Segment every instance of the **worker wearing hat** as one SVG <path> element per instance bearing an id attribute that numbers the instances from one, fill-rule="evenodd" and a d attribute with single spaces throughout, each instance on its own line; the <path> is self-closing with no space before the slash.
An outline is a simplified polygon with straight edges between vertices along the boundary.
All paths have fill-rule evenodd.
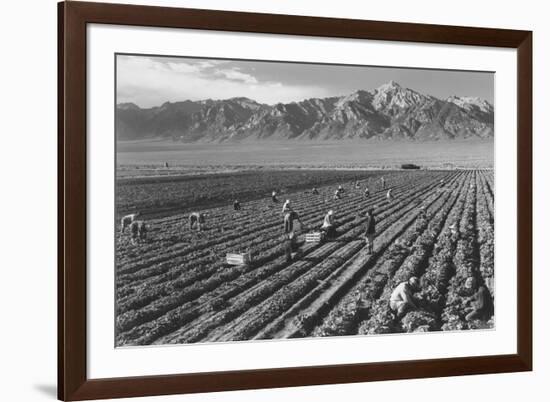
<path id="1" fill-rule="evenodd" d="M 413 276 L 407 281 L 400 283 L 393 291 L 390 297 L 390 308 L 399 320 L 408 312 L 412 310 L 416 310 L 418 307 L 414 298 L 413 293 L 420 291 L 420 284 L 418 278 Z"/>

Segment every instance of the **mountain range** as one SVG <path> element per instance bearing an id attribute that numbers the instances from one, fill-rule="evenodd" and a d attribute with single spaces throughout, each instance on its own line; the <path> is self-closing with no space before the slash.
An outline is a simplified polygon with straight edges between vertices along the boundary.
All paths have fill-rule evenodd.
<path id="1" fill-rule="evenodd" d="M 309 99 L 298 102 L 270 105 L 262 104 L 248 98 L 240 97 L 223 100 L 168 102 L 156 107 L 142 109 L 133 103 L 121 103 L 116 106 L 116 128 L 118 140 L 132 140 L 163 137 L 185 142 L 212 142 L 278 140 L 329 140 L 352 139 L 405 140 L 419 141 L 465 139 L 488 139 L 494 137 L 494 107 L 488 102 L 476 97 L 463 97 L 451 96 L 444 100 L 403 87 L 393 80 L 371 91 L 359 90 L 345 96 Z"/>

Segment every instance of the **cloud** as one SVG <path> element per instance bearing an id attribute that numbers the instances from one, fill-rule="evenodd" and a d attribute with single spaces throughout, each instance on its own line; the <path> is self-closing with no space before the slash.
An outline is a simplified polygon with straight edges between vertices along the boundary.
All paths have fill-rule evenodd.
<path id="1" fill-rule="evenodd" d="M 313 86 L 291 85 L 276 81 L 259 80 L 254 74 L 254 70 L 232 66 L 230 61 L 154 58 L 139 56 L 118 56 L 117 63 L 117 102 L 132 102 L 144 107 L 158 106 L 167 101 L 173 102 L 186 100 L 219 99 L 225 99 L 233 97 L 248 97 L 262 103 L 274 104 L 280 102 L 286 103 L 313 97 L 323 97 L 329 95 L 324 88 Z"/>
<path id="2" fill-rule="evenodd" d="M 232 69 L 228 70 L 217 70 L 216 75 L 224 77 L 230 80 L 241 81 L 247 84 L 252 84 L 254 85 L 258 84 L 258 80 L 254 76 L 238 71 L 238 69 Z"/>

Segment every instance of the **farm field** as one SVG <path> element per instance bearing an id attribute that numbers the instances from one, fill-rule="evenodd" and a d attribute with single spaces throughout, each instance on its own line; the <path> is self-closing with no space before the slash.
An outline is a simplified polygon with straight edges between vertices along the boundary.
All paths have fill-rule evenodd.
<path id="1" fill-rule="evenodd" d="M 246 172 L 228 177 L 168 178 L 129 179 L 117 184 L 117 210 L 124 213 L 142 209 L 149 229 L 147 240 L 139 245 L 132 244 L 127 234 L 116 233 L 116 345 L 120 346 L 270 339 L 493 328 L 494 319 L 466 321 L 466 302 L 471 293 L 463 286 L 467 277 L 474 277 L 485 283 L 492 295 L 494 274 L 493 204 L 494 188 L 492 170 L 353 171 L 342 170 L 294 172 Z M 290 263 L 286 262 L 281 212 L 282 202 L 274 204 L 269 196 L 272 188 L 281 190 L 280 201 L 289 198 L 305 226 L 299 233 L 300 254 Z M 420 308 L 397 320 L 389 310 L 389 297 L 394 287 L 413 276 L 420 278 L 422 290 L 416 295 Z M 335 210 L 337 237 L 320 243 L 304 243 L 306 229 L 319 228 L 328 209 Z M 366 210 L 373 207 L 377 222 L 374 252 L 369 255 L 363 236 Z M 208 205 L 206 225 L 201 232 L 188 230 L 188 213 L 197 205 Z M 225 253 L 246 251 L 252 254 L 251 265 L 230 266 L 225 264 Z M 379 181 L 382 174 L 393 191 L 394 198 L 388 201 Z M 339 183 L 347 190 L 342 199 L 334 200 L 332 194 Z M 233 211 L 233 198 L 241 199 L 242 211 Z M 372 192 L 367 199 L 362 195 L 366 185 Z M 420 207 L 426 207 L 427 218 L 420 217 Z M 319 188 L 319 194 L 311 194 L 311 186 Z M 163 214 L 146 213 L 161 209 Z M 355 189 L 356 179 L 362 187 Z"/>
<path id="2" fill-rule="evenodd" d="M 467 168 L 476 169 L 492 168 L 493 160 L 494 144 L 492 140 L 467 140 L 406 142 L 392 141 L 360 141 L 278 142 L 274 141 L 243 143 L 181 143 L 156 139 L 157 140 L 123 141 L 117 142 L 117 177 L 134 177 L 184 174 L 189 173 L 206 173 L 214 171 L 248 170 L 260 167 L 271 169 L 298 169 L 326 168 L 349 169 L 375 169 L 389 170 L 398 168 L 402 163 L 413 163 L 431 169 Z"/>

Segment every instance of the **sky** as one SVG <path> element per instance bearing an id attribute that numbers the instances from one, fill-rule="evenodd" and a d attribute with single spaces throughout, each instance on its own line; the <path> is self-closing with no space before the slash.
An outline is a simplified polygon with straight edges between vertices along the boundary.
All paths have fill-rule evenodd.
<path id="1" fill-rule="evenodd" d="M 290 63 L 267 61 L 251 61 L 154 56 L 117 55 L 117 103 L 132 102 L 143 108 L 159 106 L 168 101 L 172 102 L 188 100 L 219 99 L 226 99 L 234 97 L 247 97 L 261 103 L 271 104 L 292 102 L 312 98 L 346 95 L 360 89 L 365 90 L 372 90 L 392 80 L 403 86 L 424 94 L 444 99 L 451 95 L 479 97 L 493 104 L 493 73 L 462 71 L 415 69 L 365 66 L 349 66 L 322 64 Z"/>

